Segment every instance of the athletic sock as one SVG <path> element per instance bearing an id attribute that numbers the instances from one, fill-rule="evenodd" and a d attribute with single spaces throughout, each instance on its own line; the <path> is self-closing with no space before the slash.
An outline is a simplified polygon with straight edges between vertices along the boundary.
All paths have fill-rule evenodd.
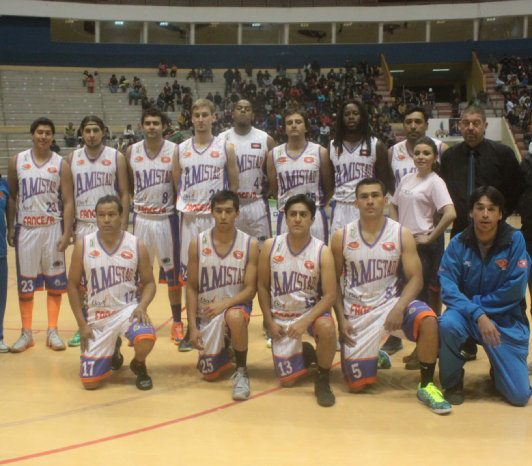
<path id="1" fill-rule="evenodd" d="M 47 296 L 48 325 L 48 328 L 57 328 L 58 320 L 62 296 L 59 294 L 54 294 L 48 293 Z"/>
<path id="2" fill-rule="evenodd" d="M 420 384 L 421 388 L 425 388 L 429 383 L 433 382 L 433 379 L 435 370 L 436 362 L 432 363 L 426 363 L 420 361 L 420 370 L 421 380 Z"/>
<path id="3" fill-rule="evenodd" d="M 181 322 L 181 313 L 182 309 L 181 304 L 171 304 L 171 310 L 174 323 L 175 322 Z"/>
<path id="4" fill-rule="evenodd" d="M 32 329 L 32 318 L 33 306 L 34 302 L 33 298 L 24 298 L 19 300 L 19 306 L 21 314 L 22 325 L 23 329 L 28 330 Z"/>
<path id="5" fill-rule="evenodd" d="M 248 350 L 247 349 L 243 351 L 239 351 L 235 350 L 234 351 L 236 362 L 237 369 L 239 367 L 246 367 L 247 361 L 247 354 Z"/>

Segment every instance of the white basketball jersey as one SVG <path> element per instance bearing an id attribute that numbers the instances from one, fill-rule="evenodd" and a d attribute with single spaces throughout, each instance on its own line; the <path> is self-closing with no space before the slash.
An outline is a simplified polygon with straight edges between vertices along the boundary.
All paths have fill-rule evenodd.
<path id="1" fill-rule="evenodd" d="M 17 154 L 15 164 L 18 181 L 18 188 L 17 223 L 29 227 L 36 227 L 52 225 L 62 220 L 63 209 L 60 191 L 60 179 L 63 160 L 56 152 L 51 152 L 49 159 L 41 165 L 37 165 L 31 149 Z"/>
<path id="2" fill-rule="evenodd" d="M 174 192 L 172 172 L 173 166 L 172 161 L 176 145 L 170 141 L 164 140 L 162 145 L 158 152 L 152 157 L 149 156 L 145 146 L 145 142 L 141 141 L 132 145 L 129 155 L 129 162 L 132 169 L 134 181 L 134 212 L 138 214 L 144 214 L 160 216 L 167 216 L 173 213 L 174 205 Z"/>
<path id="3" fill-rule="evenodd" d="M 200 233 L 197 238 L 198 272 L 198 313 L 200 317 L 205 306 L 214 302 L 223 300 L 238 293 L 243 290 L 244 286 L 245 269 L 248 262 L 249 250 L 251 237 L 240 230 L 236 229 L 233 243 L 229 250 L 222 257 L 218 252 L 214 244 L 213 228 Z"/>
<path id="4" fill-rule="evenodd" d="M 406 139 L 392 146 L 391 151 L 391 166 L 395 179 L 395 187 L 397 188 L 401 180 L 406 174 L 413 173 L 418 171 L 414 164 L 413 155 L 410 151 L 407 145 L 407 141 Z M 431 138 L 434 142 L 438 150 L 438 163 L 441 158 L 441 148 L 443 143 L 435 138 Z"/>
<path id="5" fill-rule="evenodd" d="M 285 318 L 295 317 L 309 311 L 321 298 L 321 281 L 320 277 L 321 253 L 324 243 L 312 236 L 306 246 L 297 254 L 293 253 L 288 243 L 288 234 L 278 235 L 274 240 L 270 254 L 270 279 L 271 307 L 276 317 Z"/>
<path id="6" fill-rule="evenodd" d="M 351 151 L 344 143 L 342 153 L 338 156 L 338 151 L 334 146 L 332 140 L 330 144 L 330 158 L 334 168 L 335 178 L 335 188 L 333 196 L 333 200 L 341 202 L 351 203 L 355 201 L 356 197 L 355 193 L 356 187 L 360 180 L 375 176 L 374 168 L 376 160 L 376 148 L 378 141 L 376 137 L 371 137 L 370 147 L 371 149 L 371 156 L 365 140 L 361 142 Z"/>
<path id="7" fill-rule="evenodd" d="M 219 137 L 213 137 L 210 144 L 201 151 L 196 150 L 194 143 L 194 138 L 190 138 L 179 145 L 178 159 L 181 169 L 181 176 L 177 195 L 176 210 L 183 212 L 193 212 L 199 214 L 210 214 L 210 200 L 214 194 L 227 188 L 227 180 L 225 168 L 227 161 L 226 144 L 225 140 Z"/>
<path id="8" fill-rule="evenodd" d="M 273 162 L 277 173 L 278 193 L 278 209 L 282 211 L 287 200 L 291 197 L 298 194 L 306 194 L 314 200 L 317 206 L 324 206 L 324 199 L 320 173 L 321 157 L 319 145 L 309 141 L 303 150 L 296 158 L 292 158 L 286 151 L 286 144 L 278 146 L 273 149 Z"/>
<path id="9" fill-rule="evenodd" d="M 238 195 L 241 200 L 254 200 L 265 196 L 266 177 L 264 164 L 268 150 L 267 145 L 267 133 L 256 128 L 252 127 L 249 133 L 244 136 L 238 135 L 233 128 L 222 133 L 218 136 L 234 145 L 239 171 L 239 182 Z"/>
<path id="10" fill-rule="evenodd" d="M 138 289 L 136 278 L 139 256 L 139 239 L 127 232 L 122 232 L 122 239 L 114 251 L 107 251 L 101 243 L 98 231 L 83 237 L 82 263 L 86 279 L 88 311 L 87 320 L 89 324 L 97 322 L 118 312 L 126 307 L 139 302 Z"/>
<path id="11" fill-rule="evenodd" d="M 104 146 L 100 153 L 95 159 L 91 159 L 87 154 L 85 148 L 78 149 L 72 152 L 71 166 L 74 188 L 76 220 L 85 222 L 96 223 L 95 207 L 98 200 L 102 197 L 108 195 L 118 195 L 117 166 L 117 150 L 106 146 Z"/>
<path id="12" fill-rule="evenodd" d="M 397 222 L 386 218 L 380 235 L 373 244 L 368 244 L 364 239 L 361 232 L 360 221 L 353 222 L 344 227 L 343 240 L 344 269 L 341 279 L 341 286 L 344 292 L 345 314 L 362 314 L 382 304 L 388 300 L 399 295 L 402 290 L 397 271 L 400 263 L 402 250 L 401 233 L 402 226 Z"/>

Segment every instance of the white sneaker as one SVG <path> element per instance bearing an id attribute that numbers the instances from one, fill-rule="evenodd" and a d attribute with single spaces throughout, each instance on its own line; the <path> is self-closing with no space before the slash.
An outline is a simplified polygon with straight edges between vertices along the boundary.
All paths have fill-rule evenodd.
<path id="1" fill-rule="evenodd" d="M 4 342 L 1 338 L 0 340 L 0 353 L 5 353 L 9 352 L 10 349 L 9 348 Z"/>
<path id="2" fill-rule="evenodd" d="M 231 377 L 233 384 L 233 390 L 232 394 L 233 400 L 238 401 L 243 401 L 249 399 L 250 395 L 250 387 L 249 378 L 247 373 L 247 369 L 239 366 Z"/>
<path id="3" fill-rule="evenodd" d="M 22 329 L 20 337 L 17 340 L 11 347 L 11 352 L 18 353 L 22 352 L 31 347 L 35 344 L 33 339 L 31 330 Z"/>
<path id="4" fill-rule="evenodd" d="M 47 334 L 46 345 L 55 351 L 61 351 L 66 349 L 66 347 L 64 343 L 58 334 L 57 329 L 58 328 L 51 328 L 47 330 Z"/>
<path id="5" fill-rule="evenodd" d="M 272 346 L 272 341 L 271 337 L 268 337 L 267 339 L 266 346 L 267 348 L 271 348 Z"/>

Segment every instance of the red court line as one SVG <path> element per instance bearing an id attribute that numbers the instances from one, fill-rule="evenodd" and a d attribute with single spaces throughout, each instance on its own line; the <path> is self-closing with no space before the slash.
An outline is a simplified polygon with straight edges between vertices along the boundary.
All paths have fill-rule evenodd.
<path id="1" fill-rule="evenodd" d="M 71 445 L 59 448 L 7 459 L 0 460 L 0 464 L 7 464 L 50 455 L 81 448 L 118 439 L 157 429 L 175 424 L 200 417 L 241 404 L 243 402 L 237 401 L 229 403 L 203 411 L 189 415 L 184 417 L 171 420 L 165 422 L 144 427 L 130 431 L 81 443 Z M 251 396 L 249 400 L 254 399 L 279 391 L 283 388 L 279 386 Z"/>

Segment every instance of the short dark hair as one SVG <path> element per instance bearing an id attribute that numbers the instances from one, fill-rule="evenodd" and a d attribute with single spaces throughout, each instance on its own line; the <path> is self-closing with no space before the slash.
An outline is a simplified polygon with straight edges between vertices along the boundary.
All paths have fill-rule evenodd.
<path id="1" fill-rule="evenodd" d="M 221 203 L 228 201 L 232 201 L 234 207 L 237 212 L 239 211 L 239 199 L 237 195 L 233 191 L 227 190 L 223 190 L 216 193 L 211 199 L 211 210 L 213 210 L 216 204 Z"/>
<path id="2" fill-rule="evenodd" d="M 504 211 L 505 201 L 503 194 L 495 187 L 491 186 L 484 185 L 477 188 L 473 191 L 470 197 L 469 202 L 469 211 L 471 212 L 474 208 L 475 204 L 479 201 L 481 197 L 486 196 L 492 203 L 500 208 L 501 212 Z"/>
<path id="3" fill-rule="evenodd" d="M 48 118 L 44 117 L 40 117 L 33 121 L 30 127 L 30 133 L 33 135 L 35 131 L 39 125 L 45 126 L 49 126 L 51 129 L 53 134 L 55 135 L 55 126 L 52 120 Z"/>
<path id="4" fill-rule="evenodd" d="M 312 218 L 315 218 L 316 210 L 316 206 L 315 201 L 310 198 L 307 194 L 298 194 L 293 196 L 292 196 L 287 200 L 285 204 L 284 209 L 285 215 L 289 211 L 290 207 L 298 203 L 302 203 L 306 205 L 310 212 Z"/>
<path id="5" fill-rule="evenodd" d="M 372 185 L 376 184 L 380 186 L 383 196 L 386 194 L 386 188 L 383 182 L 379 179 L 371 177 L 367 178 L 365 178 L 360 181 L 359 182 L 356 187 L 355 192 L 356 197 L 358 197 L 359 187 L 367 185 Z"/>
<path id="6" fill-rule="evenodd" d="M 97 202 L 95 208 L 95 212 L 97 213 L 98 208 L 101 204 L 114 203 L 118 206 L 118 211 L 121 216 L 123 212 L 123 208 L 121 203 L 118 197 L 114 195 L 108 195 L 101 197 Z"/>
<path id="7" fill-rule="evenodd" d="M 83 132 L 84 128 L 90 123 L 96 123 L 98 127 L 102 130 L 102 133 L 105 129 L 105 125 L 101 118 L 97 116 L 93 115 L 89 115 L 85 117 L 84 117 L 80 124 L 80 131 Z"/>
<path id="8" fill-rule="evenodd" d="M 472 114 L 476 113 L 481 115 L 483 122 L 486 122 L 486 115 L 485 110 L 481 107 L 477 105 L 468 105 L 461 113 L 461 117 L 462 117 L 466 114 Z"/>
<path id="9" fill-rule="evenodd" d="M 149 116 L 156 117 L 160 117 L 162 125 L 164 126 L 168 126 L 169 121 L 168 116 L 164 113 L 158 108 L 154 107 L 147 108 L 142 114 L 141 120 L 141 124 L 145 124 L 144 123 L 145 118 Z"/>
<path id="10" fill-rule="evenodd" d="M 424 108 L 419 106 L 411 106 L 407 107 L 403 115 L 402 121 L 404 122 L 407 116 L 415 112 L 417 112 L 422 113 L 426 124 L 429 120 L 429 116 L 428 114 Z"/>
<path id="11" fill-rule="evenodd" d="M 286 129 L 286 118 L 291 115 L 296 114 L 298 114 L 302 116 L 305 125 L 306 131 L 310 131 L 310 124 L 307 112 L 306 111 L 303 107 L 293 106 L 289 106 L 286 110 L 284 114 L 283 120 L 285 125 L 285 131 Z"/>

